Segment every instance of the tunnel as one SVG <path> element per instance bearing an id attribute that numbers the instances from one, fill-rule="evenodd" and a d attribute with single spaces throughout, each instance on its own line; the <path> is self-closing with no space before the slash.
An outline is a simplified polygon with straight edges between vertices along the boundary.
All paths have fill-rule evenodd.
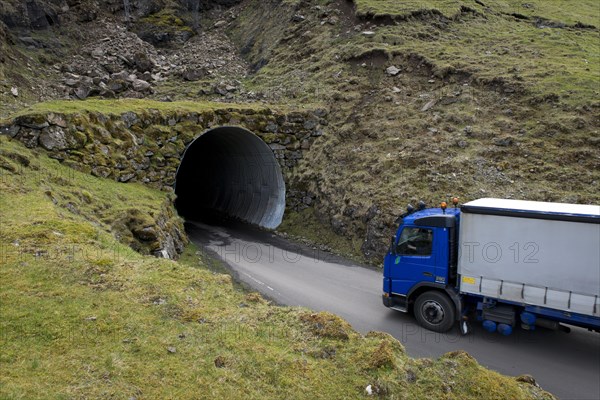
<path id="1" fill-rule="evenodd" d="M 285 185 L 280 167 L 271 149 L 266 143 L 249 131 L 238 127 L 219 127 L 207 131 L 192 142 L 186 149 L 176 175 L 175 189 L 176 197 L 175 205 L 180 215 L 188 220 L 201 220 L 218 215 L 230 217 L 265 228 L 274 229 L 280 225 L 285 209 Z"/>

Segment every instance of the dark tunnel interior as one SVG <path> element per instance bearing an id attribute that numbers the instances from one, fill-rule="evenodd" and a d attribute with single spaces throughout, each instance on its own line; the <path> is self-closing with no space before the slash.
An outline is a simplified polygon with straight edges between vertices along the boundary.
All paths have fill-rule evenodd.
<path id="1" fill-rule="evenodd" d="M 218 213 L 266 228 L 273 229 L 280 225 L 285 209 L 285 185 L 280 167 L 270 147 L 258 137 L 245 129 L 234 127 L 219 127 L 205 133 L 190 144 L 187 148 L 177 172 L 175 190 L 177 197 L 175 205 L 180 215 L 189 220 L 201 220 Z"/>

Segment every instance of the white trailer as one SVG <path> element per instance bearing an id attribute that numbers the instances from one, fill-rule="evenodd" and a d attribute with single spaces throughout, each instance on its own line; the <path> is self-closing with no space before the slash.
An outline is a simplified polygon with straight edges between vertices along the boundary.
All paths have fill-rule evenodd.
<path id="1" fill-rule="evenodd" d="M 496 299 L 505 302 L 557 310 L 566 314 L 573 313 L 595 317 L 600 316 L 600 206 L 551 203 L 484 198 L 461 205 L 458 261 L 459 289 L 461 293 Z"/>

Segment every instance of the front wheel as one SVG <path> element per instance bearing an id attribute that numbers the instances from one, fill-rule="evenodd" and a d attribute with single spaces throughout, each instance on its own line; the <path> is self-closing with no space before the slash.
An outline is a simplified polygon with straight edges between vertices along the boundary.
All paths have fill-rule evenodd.
<path id="1" fill-rule="evenodd" d="M 429 330 L 437 332 L 445 332 L 451 329 L 454 323 L 455 317 L 455 308 L 448 296 L 440 292 L 434 291 L 430 291 L 422 294 L 418 297 L 414 305 L 414 311 L 415 317 L 421 326 Z"/>

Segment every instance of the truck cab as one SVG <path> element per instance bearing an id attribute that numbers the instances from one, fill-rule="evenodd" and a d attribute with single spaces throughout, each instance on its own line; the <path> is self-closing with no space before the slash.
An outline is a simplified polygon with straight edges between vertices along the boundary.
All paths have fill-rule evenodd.
<path id="1" fill-rule="evenodd" d="M 430 208 L 405 214 L 399 220 L 399 226 L 384 260 L 383 301 L 386 306 L 399 311 L 407 312 L 416 307 L 424 308 L 422 313 L 414 313 L 418 320 L 421 315 L 425 321 L 418 321 L 433 331 L 445 331 L 454 323 L 460 299 L 456 290 L 457 263 L 456 256 L 457 236 L 460 212 L 459 208 Z"/>

